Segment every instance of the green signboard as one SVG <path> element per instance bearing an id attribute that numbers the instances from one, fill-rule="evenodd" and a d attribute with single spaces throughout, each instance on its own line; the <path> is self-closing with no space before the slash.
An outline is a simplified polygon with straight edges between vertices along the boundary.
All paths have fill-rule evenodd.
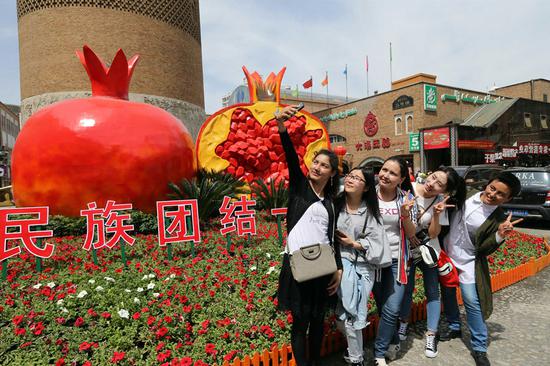
<path id="1" fill-rule="evenodd" d="M 409 134 L 409 152 L 413 152 L 421 150 L 420 149 L 420 140 L 419 138 L 420 134 L 418 133 L 413 133 Z"/>
<path id="2" fill-rule="evenodd" d="M 433 85 L 424 84 L 424 110 L 429 111 L 436 111 L 437 109 L 437 87 Z"/>

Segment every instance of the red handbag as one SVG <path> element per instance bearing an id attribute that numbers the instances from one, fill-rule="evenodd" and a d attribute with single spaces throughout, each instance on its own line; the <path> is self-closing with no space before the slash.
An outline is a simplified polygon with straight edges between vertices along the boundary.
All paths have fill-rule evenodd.
<path id="1" fill-rule="evenodd" d="M 441 284 L 446 287 L 459 287 L 459 280 L 458 271 L 452 261 L 446 253 L 442 250 L 441 250 L 437 264 L 439 276 L 439 280 Z"/>

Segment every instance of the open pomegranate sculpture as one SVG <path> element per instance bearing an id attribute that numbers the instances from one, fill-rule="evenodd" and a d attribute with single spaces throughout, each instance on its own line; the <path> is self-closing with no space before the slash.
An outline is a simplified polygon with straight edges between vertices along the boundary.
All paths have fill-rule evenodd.
<path id="1" fill-rule="evenodd" d="M 277 123 L 273 116 L 276 109 L 284 107 L 280 102 L 280 86 L 286 67 L 276 75 L 271 73 L 264 82 L 257 72 L 250 74 L 243 65 L 243 70 L 247 78 L 251 103 L 234 105 L 218 111 L 206 120 L 200 130 L 196 145 L 199 167 L 217 171 L 225 171 L 245 180 L 249 184 L 258 179 L 278 181 L 282 179 L 288 181 L 288 170 L 278 131 Z M 285 123 L 292 141 L 296 149 L 303 172 L 306 173 L 316 151 L 329 146 L 329 139 L 327 131 L 319 119 L 306 111 L 302 110 Z"/>
<path id="2" fill-rule="evenodd" d="M 180 121 L 164 110 L 147 104 L 128 101 L 129 84 L 139 55 L 128 60 L 122 50 L 118 50 L 111 66 L 107 67 L 89 47 L 83 46 L 83 52 L 76 52 L 92 83 L 92 98 L 67 100 L 43 108 L 28 119 L 16 141 L 12 158 L 12 181 L 16 206 L 50 206 L 50 213 L 76 217 L 88 202 L 96 201 L 99 207 L 103 207 L 108 199 L 122 203 L 132 203 L 136 209 L 154 213 L 156 201 L 165 199 L 169 190 L 168 183 L 195 176 L 196 168 L 193 141 L 187 129 Z"/>

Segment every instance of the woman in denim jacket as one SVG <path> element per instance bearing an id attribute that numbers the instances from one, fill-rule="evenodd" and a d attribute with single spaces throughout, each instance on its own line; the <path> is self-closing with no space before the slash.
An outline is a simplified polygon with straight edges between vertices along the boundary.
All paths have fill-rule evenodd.
<path id="1" fill-rule="evenodd" d="M 367 326 L 368 302 L 374 282 L 375 271 L 380 264 L 391 265 L 391 255 L 380 216 L 374 181 L 374 176 L 371 169 L 365 167 L 352 169 L 345 177 L 344 192 L 337 197 L 335 204 L 338 217 L 337 221 L 336 242 L 340 246 L 343 268 L 342 280 L 338 292 L 340 300 L 336 312 L 339 320 L 338 325 L 342 332 L 346 335 L 348 347 L 345 359 L 354 366 L 363 365 L 363 343 L 362 330 Z"/>

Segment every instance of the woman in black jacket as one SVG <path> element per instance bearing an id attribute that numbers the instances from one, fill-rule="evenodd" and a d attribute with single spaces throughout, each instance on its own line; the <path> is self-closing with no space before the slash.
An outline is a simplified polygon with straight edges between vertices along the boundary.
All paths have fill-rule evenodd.
<path id="1" fill-rule="evenodd" d="M 319 358 L 324 331 L 325 308 L 329 297 L 335 294 L 340 284 L 342 269 L 339 246 L 333 244 L 335 215 L 332 199 L 337 188 L 338 158 L 331 150 L 320 150 L 315 157 L 306 177 L 300 168 L 297 154 L 284 125 L 285 121 L 297 112 L 297 107 L 290 106 L 284 108 L 276 117 L 289 171 L 289 201 L 287 215 L 287 240 L 281 273 L 279 278 L 278 305 L 279 310 L 290 310 L 293 318 L 291 333 L 291 342 L 294 358 L 298 366 L 314 365 Z M 333 245 L 338 269 L 335 273 L 300 283 L 295 280 L 291 272 L 289 254 L 302 247 L 318 243 Z M 306 335 L 309 335 L 309 363 L 306 357 Z"/>

